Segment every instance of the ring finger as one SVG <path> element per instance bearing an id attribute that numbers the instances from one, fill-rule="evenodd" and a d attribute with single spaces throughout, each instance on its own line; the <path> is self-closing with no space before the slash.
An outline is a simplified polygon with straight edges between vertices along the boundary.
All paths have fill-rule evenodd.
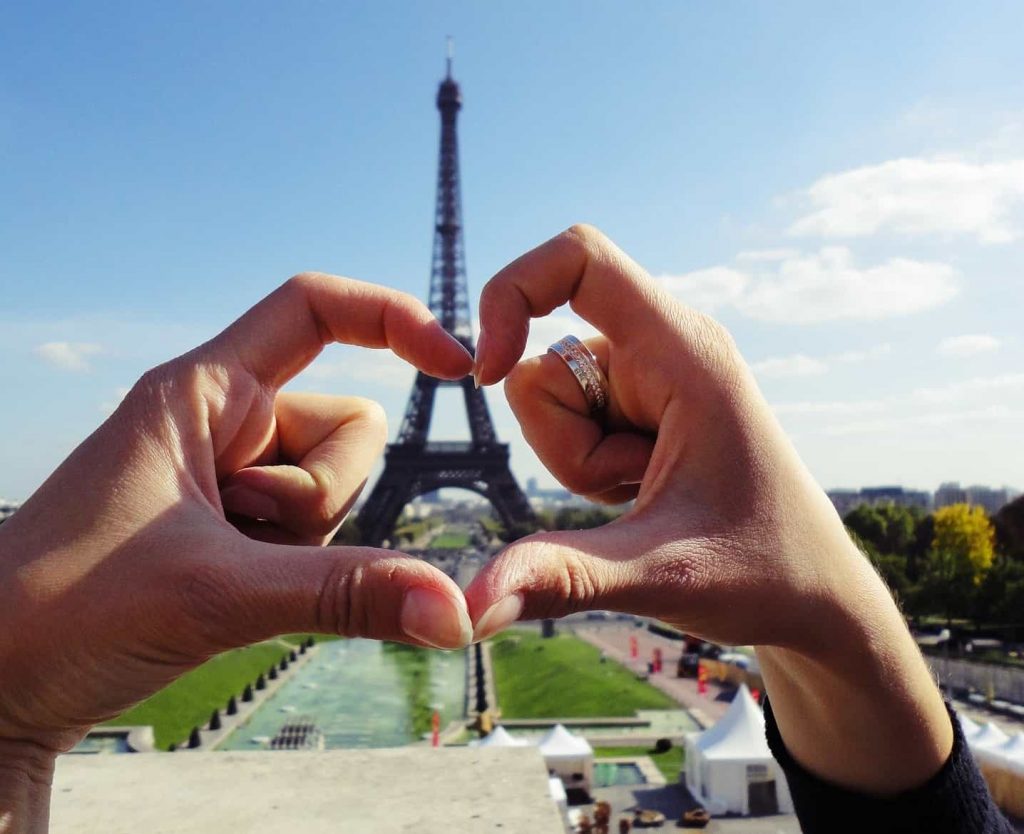
<path id="1" fill-rule="evenodd" d="M 625 420 L 615 401 L 613 386 L 606 412 L 595 419 L 580 383 L 564 361 L 554 353 L 550 353 L 520 362 L 506 378 L 505 393 L 527 441 L 554 476 L 569 490 L 606 502 L 625 494 L 617 488 L 623 485 L 636 484 L 642 480 L 654 445 L 653 438 L 637 429 Z M 605 338 L 595 338 L 585 342 L 607 379 L 609 372 L 609 345 Z"/>

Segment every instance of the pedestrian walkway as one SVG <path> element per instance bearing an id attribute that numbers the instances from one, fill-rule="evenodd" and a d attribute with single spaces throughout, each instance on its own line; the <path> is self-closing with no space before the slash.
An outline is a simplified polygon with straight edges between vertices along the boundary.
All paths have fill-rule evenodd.
<path id="1" fill-rule="evenodd" d="M 576 635 L 602 651 L 610 658 L 629 668 L 644 672 L 655 648 L 662 650 L 663 672 L 650 674 L 648 681 L 685 708 L 702 728 L 707 728 L 717 722 L 728 708 L 733 689 L 708 680 L 706 695 L 699 694 L 696 678 L 676 678 L 676 665 L 683 648 L 682 643 L 629 625 L 618 627 L 589 627 L 582 625 L 574 627 Z M 635 637 L 638 645 L 638 659 L 630 659 L 630 637 Z"/>

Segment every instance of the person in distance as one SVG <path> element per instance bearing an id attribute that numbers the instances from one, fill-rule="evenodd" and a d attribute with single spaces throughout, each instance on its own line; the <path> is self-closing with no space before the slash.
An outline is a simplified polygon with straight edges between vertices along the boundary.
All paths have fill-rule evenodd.
<path id="1" fill-rule="evenodd" d="M 1009 832 L 890 595 L 785 437 L 728 334 L 719 324 L 671 299 L 630 259 L 593 228 L 582 226 L 566 231 L 505 267 L 482 291 L 476 362 L 412 297 L 381 287 L 316 273 L 294 277 L 208 343 L 145 374 L 111 417 L 80 445 L 0 531 L 0 831 L 45 831 L 55 755 L 73 746 L 92 725 L 113 716 L 219 651 L 289 632 L 319 631 L 453 649 L 486 638 L 515 621 L 595 608 L 655 616 L 713 641 L 755 645 L 766 682 L 769 741 L 787 772 L 801 824 L 806 832 L 864 831 Z M 535 534 L 512 544 L 490 562 L 464 592 L 433 566 L 394 551 L 353 547 L 323 548 L 356 498 L 387 436 L 380 406 L 360 398 L 281 393 L 280 388 L 334 341 L 390 349 L 428 374 L 451 379 L 473 372 L 480 385 L 501 381 L 527 440 L 554 475 L 572 491 L 612 504 L 637 499 L 630 511 L 605 527 L 587 531 Z M 607 401 L 600 404 L 556 352 L 521 362 L 530 320 L 567 303 L 602 333 L 585 345 Z"/>

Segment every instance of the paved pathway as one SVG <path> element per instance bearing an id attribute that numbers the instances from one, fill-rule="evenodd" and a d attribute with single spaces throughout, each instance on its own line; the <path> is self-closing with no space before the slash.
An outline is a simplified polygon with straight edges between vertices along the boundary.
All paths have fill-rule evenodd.
<path id="1" fill-rule="evenodd" d="M 609 657 L 630 668 L 645 669 L 655 647 L 662 649 L 663 672 L 649 676 L 649 682 L 685 708 L 702 727 L 712 726 L 726 711 L 731 699 L 732 690 L 709 680 L 706 695 L 698 695 L 696 678 L 676 678 L 676 664 L 682 651 L 682 643 L 649 632 L 631 625 L 594 627 L 580 625 L 574 628 L 576 635 L 602 650 Z M 631 636 L 637 637 L 639 656 L 636 661 L 629 658 L 629 641 Z"/>

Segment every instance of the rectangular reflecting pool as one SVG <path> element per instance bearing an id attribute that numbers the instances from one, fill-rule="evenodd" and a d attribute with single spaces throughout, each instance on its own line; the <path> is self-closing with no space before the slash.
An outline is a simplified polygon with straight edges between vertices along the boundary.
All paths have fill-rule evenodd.
<path id="1" fill-rule="evenodd" d="M 647 781 L 637 764 L 616 762 L 599 762 L 594 763 L 594 786 L 601 788 L 621 785 L 625 786 L 645 784 Z"/>
<path id="2" fill-rule="evenodd" d="M 285 724 L 311 721 L 322 734 L 325 748 L 365 748 L 402 746 L 419 739 L 430 729 L 430 718 L 435 708 L 441 714 L 441 726 L 464 715 L 465 689 L 465 653 L 435 651 L 357 639 L 320 643 L 316 654 L 217 748 L 223 750 L 264 750 Z"/>

